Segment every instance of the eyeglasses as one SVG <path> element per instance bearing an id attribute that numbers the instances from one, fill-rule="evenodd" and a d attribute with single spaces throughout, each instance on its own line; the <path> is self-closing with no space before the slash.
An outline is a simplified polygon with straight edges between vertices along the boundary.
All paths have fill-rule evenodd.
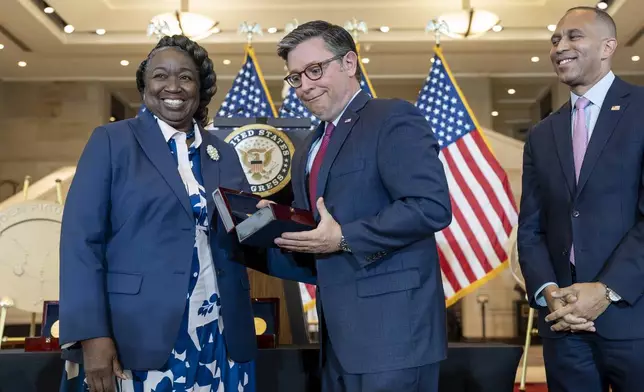
<path id="1" fill-rule="evenodd" d="M 324 71 L 324 66 L 333 61 L 340 59 L 344 57 L 344 55 L 338 55 L 321 62 L 309 65 L 307 68 L 300 72 L 295 72 L 291 73 L 284 78 L 287 83 L 294 88 L 298 88 L 302 86 L 302 74 L 305 74 L 309 79 L 313 81 L 318 80 L 323 77 Z"/>

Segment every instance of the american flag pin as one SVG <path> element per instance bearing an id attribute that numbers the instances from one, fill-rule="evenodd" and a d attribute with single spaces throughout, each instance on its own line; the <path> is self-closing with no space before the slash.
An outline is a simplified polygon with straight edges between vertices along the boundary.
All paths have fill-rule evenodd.
<path id="1" fill-rule="evenodd" d="M 620 106 L 618 105 L 614 106 L 612 106 L 611 109 L 611 111 L 616 111 L 620 110 Z"/>
<path id="2" fill-rule="evenodd" d="M 351 122 L 351 118 L 349 118 L 345 120 L 344 123 L 350 123 Z"/>

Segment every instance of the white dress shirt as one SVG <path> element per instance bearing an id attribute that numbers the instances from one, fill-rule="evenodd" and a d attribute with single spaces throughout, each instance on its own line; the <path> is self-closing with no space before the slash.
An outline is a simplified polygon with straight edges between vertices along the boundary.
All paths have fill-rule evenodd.
<path id="1" fill-rule="evenodd" d="M 326 132 L 327 123 L 325 122 L 323 125 L 325 130 L 322 136 L 314 142 L 309 152 L 306 170 L 307 175 L 310 172 L 312 165 L 321 145 L 321 142 Z M 334 127 L 336 127 L 339 121 L 349 105 L 361 91 L 359 88 L 353 96 L 345 106 L 341 112 L 333 122 Z"/>

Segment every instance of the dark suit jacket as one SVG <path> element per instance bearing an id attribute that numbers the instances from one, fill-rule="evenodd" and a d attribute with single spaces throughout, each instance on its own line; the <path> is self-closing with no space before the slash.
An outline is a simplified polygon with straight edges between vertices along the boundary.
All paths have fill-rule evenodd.
<path id="1" fill-rule="evenodd" d="M 165 363 L 175 342 L 185 308 L 195 237 L 195 221 L 188 196 L 168 147 L 154 117 L 148 112 L 142 112 L 139 117 L 99 127 L 93 132 L 81 157 L 66 201 L 62 226 L 60 264 L 60 300 L 61 344 L 99 337 L 113 337 L 122 363 L 127 370 L 158 369 Z M 211 223 L 210 242 L 220 291 L 221 312 L 226 324 L 224 335 L 230 357 L 239 362 L 249 361 L 256 356 L 256 340 L 249 293 L 249 283 L 245 267 L 233 259 L 242 254 L 235 237 L 227 234 L 216 212 L 211 193 L 219 186 L 235 189 L 249 189 L 237 155 L 232 147 L 208 132 L 202 130 L 203 141 L 200 147 L 203 177 L 207 195 L 208 218 Z M 205 149 L 210 145 L 214 146 L 220 153 L 219 161 L 211 160 Z"/>
<path id="2" fill-rule="evenodd" d="M 438 154 L 438 144 L 426 120 L 412 104 L 401 100 L 372 99 L 362 91 L 351 102 L 336 127 L 325 154 L 318 178 L 317 197 L 324 196 L 326 208 L 341 226 L 352 253 L 340 252 L 316 257 L 317 281 L 322 312 L 334 350 L 345 370 L 351 373 L 366 373 L 413 367 L 440 361 L 446 357 L 445 301 L 434 234 L 451 223 L 451 206 L 446 178 Z M 306 165 L 310 147 L 323 130 L 320 126 L 295 154 L 292 176 L 296 207 L 310 209 Z"/>
<path id="3" fill-rule="evenodd" d="M 530 133 L 524 149 L 523 186 L 519 219 L 518 241 L 519 259 L 532 306 L 539 308 L 533 297 L 537 289 L 547 282 L 556 282 L 561 288 L 572 284 L 569 252 L 574 240 L 577 282 L 602 282 L 617 292 L 624 301 L 611 305 L 595 322 L 598 335 L 612 339 L 644 338 L 644 302 L 640 301 L 644 288 L 644 180 L 642 168 L 644 153 L 644 89 L 616 78 L 608 91 L 592 134 L 581 169 L 579 183 L 576 184 L 573 160 L 571 126 L 571 108 L 569 102 L 534 127 Z M 553 337 L 564 335 L 552 332 L 543 320 L 549 310 L 541 309 L 539 316 L 539 331 L 544 336 Z"/>

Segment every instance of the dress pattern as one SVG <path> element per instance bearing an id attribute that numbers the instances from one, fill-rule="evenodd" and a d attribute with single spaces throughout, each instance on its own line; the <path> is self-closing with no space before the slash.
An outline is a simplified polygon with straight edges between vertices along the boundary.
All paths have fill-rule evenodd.
<path id="1" fill-rule="evenodd" d="M 209 245 L 209 231 L 206 195 L 202 176 L 199 147 L 203 139 L 196 124 L 192 133 L 188 134 L 174 130 L 166 124 L 157 119 L 159 125 L 166 135 L 171 131 L 175 132 L 168 144 L 190 198 L 196 225 L 196 236 L 192 259 L 190 279 L 186 302 L 186 310 L 183 316 L 176 343 L 166 363 L 162 368 L 152 371 L 124 371 L 130 380 L 117 380 L 117 392 L 255 392 L 254 362 L 237 363 L 229 359 L 223 335 L 224 321 L 220 314 L 220 300 L 213 260 Z M 74 369 L 72 364 L 67 363 L 63 384 L 78 385 L 78 381 L 72 383 L 73 376 L 85 378 L 82 370 Z M 194 142 L 188 148 L 186 141 L 192 137 L 194 131 Z M 61 388 L 61 392 L 74 392 L 76 388 Z M 87 386 L 84 381 L 82 389 L 87 390 Z"/>

